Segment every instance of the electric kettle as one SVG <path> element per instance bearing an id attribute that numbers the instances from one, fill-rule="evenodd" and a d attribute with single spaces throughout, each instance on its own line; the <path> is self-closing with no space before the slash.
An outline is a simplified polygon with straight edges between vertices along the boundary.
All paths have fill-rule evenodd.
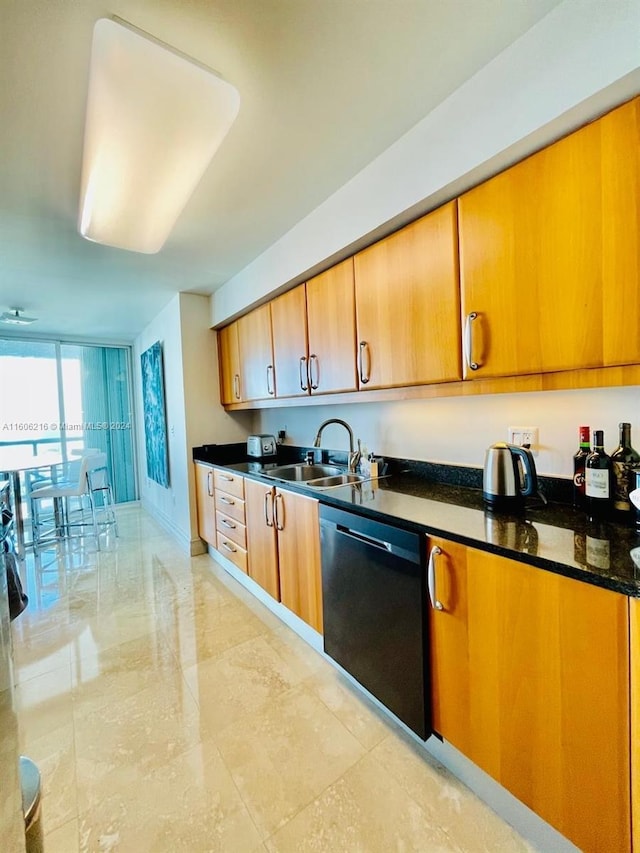
<path id="1" fill-rule="evenodd" d="M 483 496 L 490 509 L 515 510 L 522 506 L 524 497 L 539 496 L 536 469 L 532 453 L 525 448 L 500 442 L 489 447 L 486 452 L 483 476 Z"/>

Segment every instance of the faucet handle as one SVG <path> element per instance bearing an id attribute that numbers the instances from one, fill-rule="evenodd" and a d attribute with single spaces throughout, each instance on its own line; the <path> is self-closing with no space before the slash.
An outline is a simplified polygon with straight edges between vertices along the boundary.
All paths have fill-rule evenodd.
<path id="1" fill-rule="evenodd" d="M 313 450 L 308 450 L 305 457 L 305 464 L 310 465 L 314 464 L 315 460 L 315 455 Z"/>

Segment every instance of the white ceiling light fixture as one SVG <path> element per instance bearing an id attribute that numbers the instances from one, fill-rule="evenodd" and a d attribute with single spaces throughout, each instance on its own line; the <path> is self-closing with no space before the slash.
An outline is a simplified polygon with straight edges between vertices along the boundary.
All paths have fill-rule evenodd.
<path id="1" fill-rule="evenodd" d="M 150 254 L 159 251 L 237 115 L 240 101 L 238 90 L 212 71 L 123 22 L 102 18 L 94 26 L 85 132 L 80 207 L 78 230 L 86 239 L 111 246 Z"/>
<path id="2" fill-rule="evenodd" d="M 0 315 L 0 322 L 10 325 L 28 325 L 37 321 L 38 318 L 25 316 L 26 315 L 19 313 L 24 310 L 21 308 L 12 308 L 7 312 L 5 312 Z"/>

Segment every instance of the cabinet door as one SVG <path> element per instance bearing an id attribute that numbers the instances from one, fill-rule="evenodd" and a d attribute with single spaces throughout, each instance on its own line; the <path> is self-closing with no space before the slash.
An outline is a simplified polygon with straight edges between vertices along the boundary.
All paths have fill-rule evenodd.
<path id="1" fill-rule="evenodd" d="M 215 512 L 213 468 L 202 464 L 194 463 L 197 510 L 199 536 L 216 548 L 216 521 Z"/>
<path id="2" fill-rule="evenodd" d="M 278 397 L 305 396 L 309 394 L 307 332 L 307 317 L 305 285 L 303 284 L 274 299 L 271 303 L 271 312 L 273 336 L 274 365 L 278 381 Z"/>
<path id="3" fill-rule="evenodd" d="M 322 633 L 322 594 L 318 500 L 295 494 L 276 488 L 275 509 L 278 532 L 278 547 L 281 602 L 317 631 Z"/>
<path id="4" fill-rule="evenodd" d="M 273 517 L 274 488 L 253 480 L 245 479 L 245 502 L 247 535 L 248 569 L 249 576 L 261 586 L 276 600 L 280 600 L 276 530 Z"/>
<path id="5" fill-rule="evenodd" d="M 355 283 L 360 387 L 373 388 L 408 386 L 461 379 L 458 259 L 456 215 L 456 202 L 451 202 L 355 255 Z"/>
<path id="6" fill-rule="evenodd" d="M 264 399 L 275 396 L 275 381 L 273 357 L 270 304 L 266 304 L 252 311 L 238 320 L 238 332 L 241 369 L 241 386 L 244 400 L 253 400 Z"/>
<path id="7" fill-rule="evenodd" d="M 242 401 L 238 332 L 238 321 L 218 330 L 218 342 L 220 377 L 220 389 L 221 401 L 224 405 Z"/>
<path id="8" fill-rule="evenodd" d="M 622 595 L 471 548 L 434 538 L 429 541 L 442 552 L 435 555 L 435 593 L 443 608 L 430 611 L 433 717 L 434 729 L 584 851 L 630 850 L 629 650 L 627 600 Z"/>
<path id="9" fill-rule="evenodd" d="M 357 391 L 355 299 L 353 257 L 306 282 L 309 353 L 309 376 L 312 394 Z"/>
<path id="10" fill-rule="evenodd" d="M 459 200 L 462 312 L 471 336 L 464 372 L 465 378 L 513 375 L 636 362 L 640 359 L 640 330 L 638 284 L 638 196 L 639 158 L 638 105 L 636 101 L 585 127 L 464 194 Z"/>

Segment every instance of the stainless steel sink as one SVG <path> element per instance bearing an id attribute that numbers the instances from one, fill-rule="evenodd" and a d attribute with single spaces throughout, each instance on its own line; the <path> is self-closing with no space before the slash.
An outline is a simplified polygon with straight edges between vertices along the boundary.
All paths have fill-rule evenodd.
<path id="1" fill-rule="evenodd" d="M 344 473 L 337 475 L 329 476 L 306 482 L 305 485 L 318 489 L 329 488 L 337 486 L 358 483 L 362 482 L 364 478 L 358 474 L 350 473 Z"/>
<path id="2" fill-rule="evenodd" d="M 264 476 L 287 481 L 306 482 L 323 478 L 341 476 L 357 476 L 355 475 L 347 475 L 344 469 L 335 465 L 298 463 L 275 467 L 263 472 Z"/>

